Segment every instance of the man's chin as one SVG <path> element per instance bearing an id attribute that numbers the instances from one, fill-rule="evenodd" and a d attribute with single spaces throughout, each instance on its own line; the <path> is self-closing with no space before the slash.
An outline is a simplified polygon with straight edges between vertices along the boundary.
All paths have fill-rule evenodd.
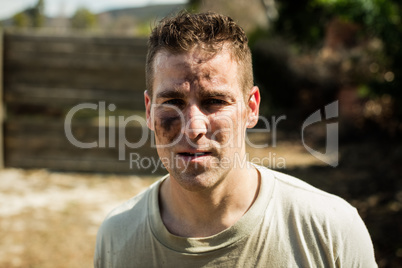
<path id="1" fill-rule="evenodd" d="M 220 172 L 215 168 L 198 167 L 196 168 L 190 166 L 185 170 L 173 170 L 169 171 L 172 178 L 183 188 L 189 191 L 196 192 L 205 191 L 214 188 L 219 182 L 224 175 L 219 173 L 223 173 L 225 172 Z"/>
<path id="2" fill-rule="evenodd" d="M 205 178 L 205 177 L 201 175 L 202 176 L 190 177 L 182 177 L 176 180 L 181 187 L 186 190 L 192 192 L 201 192 L 206 191 L 209 189 L 213 188 L 214 184 L 213 180 L 210 179 L 212 178 Z"/>

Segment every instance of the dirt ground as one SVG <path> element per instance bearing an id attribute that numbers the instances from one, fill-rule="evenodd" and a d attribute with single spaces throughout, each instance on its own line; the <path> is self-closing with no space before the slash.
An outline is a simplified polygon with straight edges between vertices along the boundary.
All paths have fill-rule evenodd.
<path id="1" fill-rule="evenodd" d="M 133 175 L 84 174 L 55 172 L 44 170 L 9 169 L 0 170 L 0 267 L 61 267 L 92 267 L 92 260 L 97 229 L 105 216 L 113 207 L 135 195 L 155 181 L 159 177 L 140 177 Z M 397 267 L 402 264 L 402 189 L 400 180 L 401 168 L 396 160 L 402 153 L 402 146 L 397 147 L 393 144 L 383 144 L 379 146 L 371 142 L 348 144 L 341 148 L 341 161 L 339 167 L 333 168 L 310 156 L 298 142 L 283 142 L 276 147 L 265 151 L 258 150 L 250 151 L 250 158 L 257 157 L 261 158 L 269 156 L 263 164 L 272 166 L 275 160 L 286 159 L 286 167 L 283 171 L 294 175 L 324 190 L 339 195 L 357 207 L 372 236 L 376 252 L 376 257 L 380 267 Z"/>
<path id="2" fill-rule="evenodd" d="M 134 176 L 125 176 L 94 174 L 81 174 L 50 172 L 45 170 L 31 170 L 5 169 L 0 172 L 0 238 L 0 267 L 93 267 L 92 262 L 96 233 L 100 223 L 109 211 L 120 203 L 144 189 L 156 179 L 152 177 L 147 178 Z"/>

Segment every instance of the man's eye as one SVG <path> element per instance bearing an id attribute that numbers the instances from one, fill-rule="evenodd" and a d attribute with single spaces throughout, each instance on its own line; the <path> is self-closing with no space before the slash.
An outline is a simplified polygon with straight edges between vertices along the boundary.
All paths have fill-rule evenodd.
<path id="1" fill-rule="evenodd" d="M 184 101 L 179 99 L 171 99 L 169 100 L 168 100 L 162 103 L 166 105 L 170 105 L 179 106 L 184 105 Z"/>
<path id="2" fill-rule="evenodd" d="M 209 99 L 203 102 L 205 103 L 203 104 L 208 105 L 225 105 L 227 102 L 223 100 L 219 99 Z"/>

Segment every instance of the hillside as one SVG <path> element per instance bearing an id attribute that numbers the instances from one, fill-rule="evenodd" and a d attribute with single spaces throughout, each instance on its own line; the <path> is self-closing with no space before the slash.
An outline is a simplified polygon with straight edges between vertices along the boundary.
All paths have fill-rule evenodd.
<path id="1" fill-rule="evenodd" d="M 138 22 L 159 19 L 165 16 L 178 11 L 182 9 L 186 8 L 186 4 L 166 4 L 164 5 L 151 5 L 147 6 L 130 8 L 116 9 L 110 10 L 96 14 L 99 17 L 108 17 L 111 21 L 116 21 L 120 18 L 129 17 L 133 19 Z M 63 25 L 68 25 L 68 19 L 60 18 L 46 17 L 46 21 L 45 23 L 46 27 L 56 27 L 60 25 L 56 22 L 60 20 L 67 20 Z M 12 16 L 11 18 L 5 19 L 0 21 L 0 26 L 6 27 L 8 26 L 12 26 L 13 22 Z"/>
<path id="2" fill-rule="evenodd" d="M 142 21 L 157 18 L 161 18 L 172 13 L 180 10 L 185 8 L 187 6 L 184 4 L 169 4 L 167 5 L 153 5 L 133 8 L 117 9 L 104 12 L 97 14 L 100 16 L 107 15 L 114 19 L 125 16 L 132 17 L 136 18 L 137 20 Z"/>

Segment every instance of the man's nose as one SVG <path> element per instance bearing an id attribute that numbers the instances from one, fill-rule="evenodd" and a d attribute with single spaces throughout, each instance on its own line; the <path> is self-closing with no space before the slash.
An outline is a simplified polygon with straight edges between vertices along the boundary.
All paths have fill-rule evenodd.
<path id="1" fill-rule="evenodd" d="M 192 140 L 194 140 L 201 137 L 207 133 L 209 123 L 207 117 L 202 111 L 198 105 L 194 104 L 192 104 L 187 108 L 186 117 L 186 124 L 184 128 L 184 132 L 186 136 L 187 136 Z"/>

